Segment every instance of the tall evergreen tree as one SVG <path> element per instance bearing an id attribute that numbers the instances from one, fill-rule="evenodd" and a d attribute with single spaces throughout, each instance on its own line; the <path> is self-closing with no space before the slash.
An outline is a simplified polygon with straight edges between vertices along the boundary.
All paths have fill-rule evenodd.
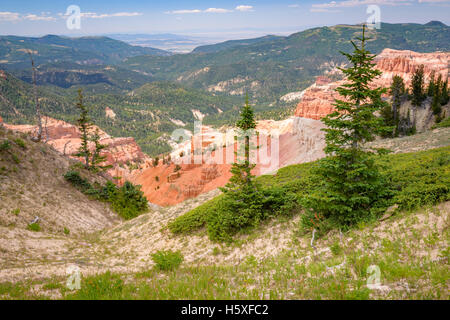
<path id="1" fill-rule="evenodd" d="M 244 135 L 244 159 L 243 163 L 239 163 L 239 159 L 237 159 L 237 162 L 233 163 L 231 170 L 232 176 L 229 182 L 226 186 L 226 189 L 231 189 L 240 188 L 243 186 L 251 186 L 253 178 L 251 172 L 255 165 L 250 163 L 250 133 L 252 133 L 248 131 L 256 128 L 256 122 L 254 118 L 254 113 L 252 108 L 249 103 L 248 95 L 246 95 L 245 105 L 241 111 L 240 115 L 240 119 L 237 121 L 236 126 L 239 130 L 239 134 Z"/>
<path id="2" fill-rule="evenodd" d="M 77 105 L 76 105 L 80 112 L 80 115 L 77 121 L 79 129 L 81 133 L 81 144 L 78 151 L 75 155 L 79 157 L 84 158 L 84 164 L 86 169 L 90 169 L 90 158 L 92 154 L 89 147 L 89 139 L 90 141 L 89 133 L 92 126 L 90 120 L 88 113 L 88 109 L 83 103 L 83 99 L 82 90 L 78 88 L 78 101 Z"/>
<path id="3" fill-rule="evenodd" d="M 429 97 L 433 97 L 435 92 L 435 71 L 433 70 L 430 76 L 430 78 L 427 90 L 427 94 Z"/>
<path id="4" fill-rule="evenodd" d="M 385 124 L 393 128 L 392 132 L 389 132 L 388 136 L 398 136 L 398 128 L 400 119 L 399 118 L 399 110 L 402 102 L 402 98 L 405 94 L 405 85 L 402 78 L 396 74 L 393 78 L 392 83 L 390 89 L 390 93 L 392 97 L 392 106 L 387 106 L 383 108 L 381 113 L 383 118 L 385 119 Z"/>
<path id="5" fill-rule="evenodd" d="M 412 100 L 412 105 L 419 107 L 421 105 L 425 98 L 424 89 L 424 66 L 420 65 L 418 69 L 414 72 L 412 80 L 412 87 L 411 89 L 413 97 Z"/>
<path id="6" fill-rule="evenodd" d="M 242 229 L 251 225 L 255 225 L 264 217 L 263 204 L 265 199 L 263 191 L 259 185 L 255 180 L 251 172 L 255 165 L 250 163 L 250 141 L 247 130 L 251 130 L 256 128 L 256 122 L 254 119 L 253 111 L 248 102 L 248 97 L 246 97 L 246 103 L 240 114 L 240 119 L 236 124 L 239 129 L 239 134 L 245 136 L 245 158 L 243 162 L 238 159 L 232 166 L 231 170 L 232 176 L 227 184 L 221 189 L 224 193 L 224 197 L 220 199 L 218 206 L 218 210 L 212 210 L 208 218 L 208 232 L 211 239 L 230 240 L 230 235 Z M 236 136 L 235 141 L 238 140 Z"/>
<path id="7" fill-rule="evenodd" d="M 444 82 L 443 83 L 441 91 L 441 105 L 446 105 L 449 101 L 450 100 L 449 98 L 448 83 L 448 79 Z"/>
<path id="8" fill-rule="evenodd" d="M 352 41 L 354 49 L 353 54 L 343 53 L 348 59 L 351 67 L 341 69 L 348 81 L 335 90 L 346 100 L 336 99 L 334 104 L 336 111 L 323 118 L 323 122 L 326 126 L 326 158 L 320 161 L 316 172 L 323 183 L 316 193 L 306 197 L 304 205 L 312 209 L 309 213 L 314 215 L 318 213 L 333 224 L 345 227 L 371 217 L 375 214 L 378 201 L 386 194 L 385 182 L 374 162 L 373 152 L 363 150 L 363 144 L 374 139 L 374 135 L 385 129 L 382 118 L 375 117 L 374 113 L 386 107 L 387 103 L 382 100 L 381 95 L 387 91 L 383 88 L 370 88 L 371 82 L 382 73 L 375 68 L 374 57 L 366 48 L 365 26 L 363 26 L 362 37 L 356 38 L 361 42 L 359 46 Z"/>

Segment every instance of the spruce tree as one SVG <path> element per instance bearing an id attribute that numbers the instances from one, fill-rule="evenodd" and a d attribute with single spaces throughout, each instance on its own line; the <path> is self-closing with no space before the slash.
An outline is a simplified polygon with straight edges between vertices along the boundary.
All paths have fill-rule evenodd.
<path id="1" fill-rule="evenodd" d="M 254 167 L 254 165 L 250 164 L 250 134 L 253 133 L 248 131 L 256 128 L 256 122 L 254 118 L 254 114 L 253 110 L 249 104 L 248 94 L 246 94 L 245 106 L 241 112 L 241 119 L 237 121 L 236 126 L 241 130 L 244 135 L 245 142 L 244 147 L 244 154 L 245 158 L 244 163 L 241 167 L 245 175 L 245 179 L 249 184 L 251 177 L 251 171 Z"/>
<path id="2" fill-rule="evenodd" d="M 440 117 L 442 110 L 441 105 L 443 84 L 441 75 L 439 75 L 439 76 L 436 82 L 435 81 L 435 86 L 432 99 L 431 106 L 432 111 L 435 116 L 436 120 L 436 123 L 439 123 L 441 119 Z"/>
<path id="3" fill-rule="evenodd" d="M 424 66 L 420 65 L 418 69 L 414 72 L 412 80 L 412 87 L 411 89 L 413 97 L 412 98 L 412 105 L 417 107 L 421 106 L 422 102 L 423 102 L 425 97 L 424 90 Z"/>
<path id="4" fill-rule="evenodd" d="M 441 91 L 441 105 L 446 105 L 449 101 L 450 100 L 449 98 L 448 83 L 448 79 L 444 82 L 443 83 Z"/>
<path id="5" fill-rule="evenodd" d="M 399 110 L 401 105 L 402 99 L 405 94 L 405 86 L 403 80 L 400 76 L 396 75 L 393 78 L 392 83 L 390 89 L 390 93 L 392 97 L 392 107 L 390 106 L 383 108 L 381 113 L 385 121 L 386 126 L 389 126 L 393 128 L 393 131 L 389 132 L 389 136 L 398 136 L 399 116 Z"/>
<path id="6" fill-rule="evenodd" d="M 253 177 L 251 172 L 255 165 L 250 163 L 250 143 L 249 130 L 256 129 L 256 122 L 254 118 L 254 113 L 252 108 L 249 104 L 248 95 L 246 95 L 245 105 L 242 110 L 240 114 L 240 119 L 237 121 L 236 126 L 239 130 L 239 134 L 244 135 L 244 159 L 243 163 L 239 163 L 239 160 L 233 164 L 231 170 L 232 176 L 226 186 L 225 190 L 233 189 L 245 187 L 249 187 L 252 185 Z"/>
<path id="7" fill-rule="evenodd" d="M 78 88 L 78 101 L 77 105 L 76 105 L 80 112 L 80 115 L 77 121 L 79 129 L 81 133 L 81 144 L 75 156 L 80 157 L 84 159 L 84 164 L 86 169 L 90 169 L 90 158 L 92 154 L 89 147 L 89 139 L 90 141 L 89 133 L 92 126 L 90 120 L 88 113 L 88 109 L 83 103 L 83 99 L 82 90 Z"/>
<path id="8" fill-rule="evenodd" d="M 100 141 L 100 136 L 99 131 L 100 130 L 96 129 L 94 134 L 90 136 L 89 140 L 94 143 L 94 151 L 92 152 L 92 156 L 91 160 L 90 169 L 95 171 L 106 170 L 112 167 L 110 166 L 102 166 L 101 164 L 105 162 L 107 158 L 106 156 L 102 155 L 101 156 L 101 151 L 105 149 L 106 145 L 101 144 Z"/>
<path id="9" fill-rule="evenodd" d="M 263 204 L 264 200 L 263 191 L 255 180 L 251 172 L 255 165 L 250 163 L 250 139 L 247 130 L 252 130 L 256 128 L 256 122 L 254 118 L 253 110 L 248 102 L 248 97 L 246 97 L 246 102 L 240 114 L 240 118 L 236 124 L 239 130 L 239 134 L 245 136 L 245 157 L 244 161 L 237 161 L 232 165 L 231 170 L 232 176 L 227 184 L 221 189 L 224 193 L 224 197 L 220 199 L 217 210 L 212 210 L 208 218 L 208 233 L 211 239 L 216 240 L 231 240 L 231 235 L 246 227 L 257 224 L 263 217 Z M 236 136 L 235 141 L 239 141 Z"/>
<path id="10" fill-rule="evenodd" d="M 321 160 L 315 171 L 318 179 L 322 184 L 315 193 L 308 195 L 304 200 L 304 205 L 311 210 L 305 215 L 305 219 L 319 216 L 333 225 L 341 227 L 347 227 L 360 221 L 372 218 L 377 212 L 377 208 L 386 191 L 385 182 L 374 162 L 374 153 L 363 149 L 363 144 L 374 139 L 375 135 L 385 129 L 382 118 L 377 118 L 374 113 L 386 107 L 387 103 L 382 100 L 381 95 L 387 91 L 383 88 L 370 88 L 371 82 L 382 73 L 375 68 L 374 57 L 366 48 L 365 26 L 363 26 L 362 37 L 356 38 L 361 42 L 359 46 L 352 41 L 354 49 L 353 54 L 343 53 L 348 59 L 350 63 L 350 68 L 340 68 L 346 77 L 347 82 L 335 90 L 345 99 L 336 99 L 334 104 L 336 111 L 323 118 L 323 122 L 326 126 L 326 145 L 325 150 L 327 157 Z"/>

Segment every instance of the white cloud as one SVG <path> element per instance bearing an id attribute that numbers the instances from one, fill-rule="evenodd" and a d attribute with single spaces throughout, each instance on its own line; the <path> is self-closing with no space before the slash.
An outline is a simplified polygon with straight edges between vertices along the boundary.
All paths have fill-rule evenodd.
<path id="1" fill-rule="evenodd" d="M 84 18 L 88 18 L 99 19 L 115 17 L 128 17 L 141 16 L 142 14 L 143 13 L 133 12 L 121 12 L 110 14 L 99 14 L 91 12 L 83 12 L 85 13 L 81 13 L 81 17 Z"/>
<path id="2" fill-rule="evenodd" d="M 253 6 L 247 5 L 240 5 L 236 7 L 235 10 L 243 12 L 253 11 Z"/>
<path id="3" fill-rule="evenodd" d="M 0 21 L 22 21 L 26 20 L 31 21 L 56 21 L 58 18 L 65 19 L 68 15 L 61 13 L 56 14 L 56 17 L 50 15 L 50 12 L 43 12 L 40 14 L 23 14 L 11 12 L 0 12 Z M 141 16 L 143 13 L 135 12 L 122 12 L 107 14 L 100 14 L 92 12 L 85 12 L 81 13 L 81 17 L 86 18 L 99 19 L 117 17 L 130 17 Z"/>
<path id="4" fill-rule="evenodd" d="M 24 15 L 23 19 L 33 21 L 55 21 L 58 20 L 54 17 L 48 16 L 44 14 L 39 16 L 40 15 L 31 14 L 29 14 L 25 16 Z"/>
<path id="5" fill-rule="evenodd" d="M 40 15 L 36 14 L 22 14 L 14 12 L 0 12 L 0 21 L 8 21 L 10 22 L 27 20 L 30 21 L 55 21 L 58 19 L 57 18 L 50 16 L 50 12 L 42 12 Z"/>
<path id="6" fill-rule="evenodd" d="M 345 7 L 352 7 L 363 6 L 371 4 L 382 5 L 396 6 L 407 5 L 411 5 L 413 0 L 347 0 L 343 1 L 335 2 L 337 1 L 332 1 L 328 3 L 317 4 L 313 4 L 311 11 L 316 8 L 315 12 L 320 12 L 316 10 L 318 9 L 334 8 Z"/>
<path id="7" fill-rule="evenodd" d="M 327 12 L 332 13 L 343 12 L 340 10 L 332 9 L 322 8 L 312 8 L 311 7 L 310 12 Z"/>
<path id="8" fill-rule="evenodd" d="M 439 3 L 450 2 L 450 0 L 419 0 L 419 3 Z"/>
<path id="9" fill-rule="evenodd" d="M 220 8 L 209 8 L 204 11 L 206 13 L 228 13 L 233 11 L 231 10 Z"/>
<path id="10" fill-rule="evenodd" d="M 210 8 L 203 10 L 198 9 L 178 10 L 164 12 L 167 14 L 189 14 L 208 13 L 227 13 L 232 12 L 232 10 L 221 8 Z"/>
<path id="11" fill-rule="evenodd" d="M 198 9 L 195 9 L 191 10 L 180 10 L 170 11 L 164 12 L 167 14 L 186 14 L 197 13 L 201 13 L 202 11 Z"/>
<path id="12" fill-rule="evenodd" d="M 297 8 L 301 6 L 298 4 L 292 4 L 287 6 L 290 8 Z"/>
<path id="13" fill-rule="evenodd" d="M 21 19 L 20 15 L 19 13 L 9 12 L 0 12 L 0 21 L 17 21 Z"/>

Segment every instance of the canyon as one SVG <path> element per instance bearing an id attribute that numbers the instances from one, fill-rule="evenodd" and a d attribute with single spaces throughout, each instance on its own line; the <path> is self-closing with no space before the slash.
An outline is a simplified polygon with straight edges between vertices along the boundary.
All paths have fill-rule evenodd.
<path id="1" fill-rule="evenodd" d="M 190 137 L 190 141 L 177 145 L 171 155 L 174 163 L 162 164 L 156 167 L 150 167 L 130 177 L 132 181 L 143 186 L 144 193 L 151 202 L 164 206 L 173 205 L 225 185 L 228 181 L 231 175 L 229 171 L 233 161 L 210 164 L 213 159 L 217 159 L 217 153 L 220 160 L 229 159 L 238 148 L 232 139 L 226 137 L 234 136 L 234 132 L 216 131 L 209 127 L 203 127 L 198 134 Z M 277 158 L 271 165 L 262 165 L 258 163 L 253 171 L 254 175 L 269 174 L 276 174 L 276 170 L 287 165 L 312 161 L 316 160 L 324 156 L 323 149 L 325 145 L 323 130 L 324 126 L 320 119 L 334 111 L 333 102 L 340 95 L 334 90 L 346 82 L 342 80 L 333 81 L 325 75 L 317 77 L 315 83 L 299 94 L 301 99 L 297 106 L 293 117 L 280 121 L 266 120 L 258 121 L 257 130 L 260 134 L 257 144 L 259 154 L 270 155 L 272 159 Z M 423 64 L 426 84 L 433 71 L 437 77 L 440 73 L 444 79 L 448 78 L 450 53 L 439 52 L 429 53 L 419 53 L 407 50 L 384 49 L 376 58 L 376 68 L 383 73 L 372 83 L 372 87 L 389 87 L 394 75 L 400 75 L 404 80 L 406 87 L 410 86 L 413 73 Z M 431 111 L 428 105 L 412 114 L 417 124 L 419 132 L 430 128 L 432 123 L 430 119 Z M 186 158 L 191 153 L 195 146 L 201 150 L 201 160 L 192 165 Z M 270 150 L 271 142 L 263 143 L 270 137 L 276 137 L 278 145 L 276 149 L 278 157 L 274 157 Z M 411 105 L 407 105 L 402 111 L 409 109 Z M 177 156 L 182 153 L 184 157 Z"/>
<path id="2" fill-rule="evenodd" d="M 235 141 L 236 131 L 225 128 L 215 129 L 208 126 L 203 126 L 193 134 L 184 130 L 183 142 L 177 143 L 172 139 L 173 150 L 167 158 L 157 163 L 143 152 L 133 138 L 114 138 L 98 128 L 101 138 L 101 143 L 107 146 L 103 153 L 107 157 L 106 164 L 113 167 L 106 172 L 120 184 L 127 180 L 142 186 L 143 191 L 149 202 L 161 206 L 171 206 L 223 186 L 227 183 L 231 175 L 230 170 L 232 163 L 237 160 L 235 153 L 240 149 L 240 143 Z M 275 174 L 278 169 L 288 165 L 313 161 L 325 156 L 323 150 L 325 144 L 323 131 L 324 125 L 319 119 L 334 111 L 333 102 L 339 96 L 334 89 L 346 82 L 342 80 L 333 81 L 325 75 L 317 77 L 315 83 L 304 91 L 296 93 L 300 98 L 293 116 L 282 121 L 266 120 L 258 121 L 256 130 L 260 135 L 252 137 L 252 156 L 257 164 L 253 171 L 254 175 Z M 383 74 L 372 83 L 374 87 L 389 87 L 393 76 L 398 75 L 403 78 L 407 87 L 411 84 L 412 75 L 420 65 L 424 65 L 425 82 L 429 79 L 432 72 L 442 75 L 446 80 L 449 70 L 448 64 L 450 53 L 437 52 L 431 53 L 418 53 L 414 51 L 385 49 L 376 58 L 376 66 Z M 77 127 L 63 121 L 44 117 L 45 133 L 48 143 L 61 153 L 72 157 L 81 144 L 80 133 Z M 32 133 L 37 131 L 36 126 L 3 124 L 6 128 L 14 131 Z M 414 116 L 420 122 L 430 114 L 430 110 L 425 108 Z M 106 113 L 112 120 L 116 115 L 107 108 Z"/>
<path id="3" fill-rule="evenodd" d="M 121 177 L 119 184 L 123 182 L 137 165 L 150 160 L 150 157 L 144 154 L 139 146 L 132 137 L 120 138 L 122 137 L 114 138 L 96 126 L 91 127 L 91 133 L 97 132 L 100 137 L 100 143 L 107 147 L 100 153 L 107 158 L 104 165 L 113 167 L 106 172 L 111 177 Z M 43 128 L 43 137 L 44 141 L 60 153 L 75 159 L 80 159 L 74 155 L 78 150 L 81 144 L 81 133 L 77 126 L 66 122 L 48 117 L 42 117 Z M 3 123 L 3 125 L 6 129 L 21 133 L 36 135 L 38 128 L 36 125 L 16 125 Z M 90 148 L 95 148 L 91 143 Z"/>

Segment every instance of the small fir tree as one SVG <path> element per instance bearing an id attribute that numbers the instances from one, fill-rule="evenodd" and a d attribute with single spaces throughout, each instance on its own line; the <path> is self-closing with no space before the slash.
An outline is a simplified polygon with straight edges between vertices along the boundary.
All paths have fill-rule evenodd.
<path id="1" fill-rule="evenodd" d="M 82 91 L 80 88 L 78 91 L 78 101 L 77 105 L 76 105 L 80 112 L 80 115 L 77 121 L 79 129 L 81 133 L 81 144 L 78 151 L 75 155 L 84 159 L 84 164 L 86 169 L 90 169 L 90 159 L 92 155 L 89 146 L 89 139 L 90 141 L 89 133 L 92 127 L 88 113 L 89 113 L 88 109 L 83 103 L 83 98 Z"/>
<path id="2" fill-rule="evenodd" d="M 102 149 L 103 151 L 106 147 L 107 146 L 100 143 L 100 137 L 99 130 L 97 127 L 94 134 L 90 136 L 89 140 L 94 143 L 94 151 L 92 152 L 92 156 L 91 160 L 90 169 L 94 171 L 103 171 L 108 169 L 112 167 L 111 165 L 104 166 L 101 164 L 106 161 L 107 157 L 105 155 L 101 155 Z"/>

